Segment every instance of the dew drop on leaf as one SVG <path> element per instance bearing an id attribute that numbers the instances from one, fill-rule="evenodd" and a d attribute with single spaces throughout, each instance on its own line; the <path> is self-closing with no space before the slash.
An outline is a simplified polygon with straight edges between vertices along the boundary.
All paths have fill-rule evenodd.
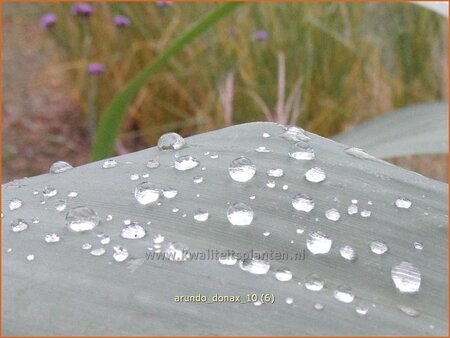
<path id="1" fill-rule="evenodd" d="M 104 169 L 108 169 L 116 167 L 118 163 L 113 159 L 108 159 L 103 162 L 102 167 Z"/>
<path id="2" fill-rule="evenodd" d="M 239 202 L 231 204 L 227 211 L 227 217 L 229 221 L 232 225 L 243 226 L 250 225 L 253 219 L 254 215 L 254 213 L 251 207 L 246 204 L 241 202 Z"/>
<path id="3" fill-rule="evenodd" d="M 145 230 L 142 226 L 135 222 L 133 222 L 122 229 L 121 234 L 120 234 L 122 238 L 133 240 L 135 239 L 139 239 L 143 238 L 146 234 Z"/>
<path id="4" fill-rule="evenodd" d="M 351 288 L 346 286 L 338 286 L 334 292 L 334 297 L 338 300 L 345 303 L 350 303 L 354 300 L 354 296 L 353 292 Z"/>
<path id="5" fill-rule="evenodd" d="M 305 194 L 297 194 L 292 200 L 292 204 L 295 209 L 300 211 L 309 212 L 313 209 L 314 209 L 315 204 L 312 198 Z"/>
<path id="6" fill-rule="evenodd" d="M 249 272 L 249 273 L 258 275 L 267 274 L 270 268 L 270 264 L 268 261 L 264 260 L 256 259 L 251 259 L 250 258 L 239 261 L 239 267 L 244 271 Z"/>
<path id="7" fill-rule="evenodd" d="M 87 231 L 91 230 L 99 225 L 100 219 L 97 214 L 94 210 L 88 207 L 84 206 L 80 206 L 69 210 L 66 215 L 66 224 L 69 229 L 75 232 L 80 232 Z"/>
<path id="8" fill-rule="evenodd" d="M 312 160 L 315 158 L 315 154 L 314 150 L 311 145 L 307 142 L 302 141 L 296 143 L 292 145 L 288 151 L 288 155 L 292 158 L 298 160 Z"/>
<path id="9" fill-rule="evenodd" d="M 286 268 L 280 268 L 280 269 L 276 271 L 275 276 L 276 279 L 283 282 L 288 281 L 292 279 L 292 274 L 290 270 Z"/>
<path id="10" fill-rule="evenodd" d="M 318 167 L 314 167 L 310 169 L 305 173 L 305 179 L 310 182 L 315 183 L 319 183 L 325 180 L 326 179 L 326 175 L 323 169 Z"/>
<path id="11" fill-rule="evenodd" d="M 307 247 L 309 251 L 313 254 L 326 254 L 330 251 L 332 244 L 332 239 L 327 236 L 323 233 L 319 231 L 317 231 L 309 233 L 307 241 Z"/>
<path id="12" fill-rule="evenodd" d="M 397 289 L 402 293 L 418 293 L 421 283 L 421 273 L 413 264 L 409 262 L 404 261 L 400 263 L 393 266 L 391 270 L 391 276 L 394 283 Z"/>
<path id="13" fill-rule="evenodd" d="M 234 181 L 241 182 L 247 182 L 252 179 L 256 172 L 256 168 L 252 161 L 246 157 L 242 156 L 233 160 L 230 164 L 228 170 L 231 177 Z"/>
<path id="14" fill-rule="evenodd" d="M 375 241 L 370 242 L 369 247 L 372 253 L 374 253 L 378 255 L 381 255 L 388 251 L 388 246 L 383 241 L 377 240 L 373 240 Z"/>
<path id="15" fill-rule="evenodd" d="M 146 205 L 154 203 L 159 199 L 160 193 L 159 189 L 153 184 L 149 182 L 142 182 L 136 186 L 134 194 L 135 197 L 138 202 L 143 205 Z"/>
<path id="16" fill-rule="evenodd" d="M 157 145 L 160 150 L 176 150 L 180 149 L 185 145 L 185 141 L 183 137 L 176 133 L 172 132 L 168 133 L 166 133 L 161 136 L 158 141 Z"/>
<path id="17" fill-rule="evenodd" d="M 23 204 L 23 203 L 20 199 L 16 198 L 15 198 L 9 201 L 9 208 L 11 211 L 20 208 Z"/>
<path id="18" fill-rule="evenodd" d="M 184 171 L 192 169 L 198 166 L 200 163 L 198 160 L 193 157 L 189 155 L 185 155 L 178 158 L 174 161 L 174 168 L 180 171 Z"/>
<path id="19" fill-rule="evenodd" d="M 49 172 L 52 174 L 57 174 L 62 173 L 69 170 L 73 168 L 70 164 L 64 161 L 56 161 L 58 162 L 54 162 L 50 167 Z"/>
<path id="20" fill-rule="evenodd" d="M 28 227 L 28 223 L 23 219 L 19 219 L 21 218 L 11 221 L 10 225 L 13 232 L 20 232 L 26 230 Z"/>

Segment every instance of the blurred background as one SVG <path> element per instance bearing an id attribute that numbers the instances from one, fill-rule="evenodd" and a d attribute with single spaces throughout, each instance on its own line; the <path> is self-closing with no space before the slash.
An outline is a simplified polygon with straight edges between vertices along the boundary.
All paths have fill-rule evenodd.
<path id="1" fill-rule="evenodd" d="M 448 20 L 424 8 L 407 3 L 249 3 L 239 7 L 187 47 L 165 67 L 154 75 L 136 98 L 128 112 L 116 148 L 117 155 L 154 146 L 162 132 L 175 131 L 186 136 L 245 122 L 265 120 L 298 125 L 312 132 L 329 137 L 373 117 L 407 105 L 448 99 Z M 3 146 L 3 182 L 47 172 L 50 164 L 63 159 L 75 166 L 90 162 L 91 137 L 95 131 L 95 121 L 119 90 L 190 25 L 218 5 L 210 3 L 57 3 L 3 3 L 2 22 L 3 81 L 2 120 Z M 447 155 L 425 155 L 391 159 L 393 163 L 447 182 Z M 281 101 L 285 109 L 281 114 L 275 113 Z"/>

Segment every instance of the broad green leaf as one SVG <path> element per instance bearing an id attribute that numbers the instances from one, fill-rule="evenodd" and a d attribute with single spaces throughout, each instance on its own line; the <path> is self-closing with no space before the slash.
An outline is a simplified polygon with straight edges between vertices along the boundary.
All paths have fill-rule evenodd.
<path id="1" fill-rule="evenodd" d="M 446 335 L 448 330 L 447 185 L 373 158 L 364 159 L 347 153 L 346 146 L 307 132 L 316 157 L 310 161 L 295 160 L 287 155 L 293 142 L 279 136 L 284 129 L 275 123 L 251 123 L 186 138 L 187 146 L 177 151 L 152 148 L 114 158 L 119 164 L 114 168 L 102 169 L 102 162 L 95 162 L 58 174 L 48 174 L 7 183 L 2 186 L 3 335 L 356 335 Z M 194 252 L 231 249 L 241 252 L 274 250 L 291 254 L 306 252 L 305 260 L 273 260 L 267 275 L 254 275 L 240 269 L 238 265 L 224 266 L 215 260 L 161 261 L 146 259 L 154 234 L 163 234 L 166 242 L 183 242 Z M 200 294 L 211 297 L 216 293 L 221 295 L 274 294 L 275 303 L 262 305 L 227 303 L 175 303 L 174 297 Z M 391 278 L 391 267 L 404 261 L 412 263 L 421 272 L 421 284 L 418 294 L 400 294 Z M 65 213 L 77 206 L 89 206 L 102 218 L 99 227 L 85 233 L 70 232 L 65 225 Z M 160 198 L 161 204 L 144 206 L 138 203 L 133 194 L 135 187 L 146 179 L 161 188 L 169 186 L 177 189 L 178 195 L 172 199 Z M 256 167 L 256 174 L 247 184 L 231 180 L 228 170 L 230 162 L 240 156 L 249 157 Z M 254 211 L 254 221 L 248 226 L 232 226 L 226 217 L 228 202 L 247 203 Z M 318 230 L 333 240 L 330 253 L 313 255 L 305 246 L 310 233 Z M 126 219 L 138 222 L 147 230 L 147 236 L 137 240 L 127 240 L 120 237 Z M 315 208 L 308 213 L 293 209 L 292 198 L 300 192 L 314 198 Z M 196 168 L 181 172 L 172 167 L 175 157 L 189 154 L 201 162 Z M 333 295 L 339 285 L 351 287 L 356 298 L 350 303 L 339 302 Z M 326 173 L 326 181 L 315 183 L 305 180 L 304 174 L 312 167 L 321 167 Z M 304 282 L 311 274 L 317 274 L 325 281 L 322 291 L 309 291 Z M 383 240 L 390 249 L 382 255 L 373 254 L 368 248 L 372 240 Z M 112 257 L 115 244 L 127 249 L 130 255 L 124 262 L 118 264 Z M 269 189 L 267 171 L 272 168 L 284 169 L 284 177 L 273 178 L 277 186 Z M 13 233 L 9 223 L 19 217 L 30 223 L 29 229 Z M 339 248 L 352 245 L 358 260 L 350 262 L 340 256 Z M 274 277 L 274 272 L 283 267 L 290 269 L 294 277 L 283 283 Z M 84 242 L 92 244 L 92 249 L 104 247 L 107 253 L 96 258 L 81 248 Z M 199 208 L 206 209 L 210 215 L 206 222 L 194 221 L 193 214 Z M 324 216 L 330 207 L 338 209 L 342 217 L 335 223 Z M 393 204 L 400 196 L 413 202 L 409 209 L 399 209 Z M 46 185 L 54 186 L 58 192 L 57 196 L 44 198 L 41 192 Z M 346 210 L 353 200 L 358 200 L 359 213 L 350 216 Z M 43 236 L 53 233 L 61 235 L 61 242 L 46 243 Z M 368 305 L 368 314 L 359 316 L 354 309 L 362 302 Z M 9 200 L 19 198 L 24 204 L 16 210 L 9 210 Z M 55 210 L 55 203 L 62 198 L 67 200 L 67 208 L 62 212 Z M 416 316 L 408 316 L 398 306 L 417 310 Z M 146 168 L 150 159 L 159 161 L 161 165 L 154 169 Z M 99 233 L 110 236 L 111 243 L 102 245 Z M 130 174 L 149 175 L 133 182 Z M 204 179 L 200 184 L 193 183 L 193 177 L 202 175 Z M 370 218 L 359 215 L 362 210 L 371 211 Z M 66 197 L 71 190 L 78 192 L 77 198 Z M 261 145 L 272 152 L 255 152 Z M 423 250 L 415 249 L 414 242 L 423 243 Z M 322 312 L 315 309 L 316 303 L 324 306 Z M 30 222 L 35 216 L 41 221 L 37 224 Z M 35 260 L 26 260 L 31 253 Z M 292 296 L 293 304 L 285 303 Z"/>
<path id="2" fill-rule="evenodd" d="M 358 147 L 363 149 L 372 155 L 381 158 L 388 158 L 404 156 L 416 154 L 439 154 L 448 152 L 448 126 L 447 122 L 448 114 L 448 102 L 441 102 L 439 103 L 421 104 L 400 109 L 386 114 L 368 121 L 332 138 L 341 143 L 354 147 Z"/>
<path id="3" fill-rule="evenodd" d="M 106 110 L 101 114 L 92 151 L 92 155 L 93 159 L 101 159 L 111 155 L 114 151 L 114 146 L 127 110 L 132 101 L 138 93 L 141 88 L 147 83 L 149 77 L 162 67 L 167 64 L 169 60 L 198 37 L 222 18 L 231 12 L 240 2 L 229 2 L 221 5 L 202 18 L 201 18 L 175 40 L 154 60 L 139 73 L 114 97 Z"/>

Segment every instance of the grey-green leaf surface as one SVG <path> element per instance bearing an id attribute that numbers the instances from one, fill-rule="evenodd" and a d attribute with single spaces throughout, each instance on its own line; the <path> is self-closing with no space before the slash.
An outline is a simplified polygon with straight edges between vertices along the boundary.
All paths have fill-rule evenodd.
<path id="1" fill-rule="evenodd" d="M 232 127 L 187 138 L 187 146 L 177 151 L 152 148 L 115 158 L 118 166 L 102 170 L 102 162 L 95 162 L 58 174 L 47 174 L 2 185 L 3 335 L 359 335 L 446 335 L 448 330 L 447 285 L 447 185 L 375 159 L 364 159 L 345 153 L 346 146 L 307 132 L 316 156 L 312 161 L 295 160 L 287 155 L 292 142 L 280 137 L 282 127 L 272 123 L 251 123 Z M 204 252 L 208 249 L 223 251 L 230 249 L 243 253 L 251 250 L 294 254 L 305 252 L 304 260 L 272 260 L 270 270 L 266 275 L 257 275 L 241 270 L 238 265 L 224 266 L 213 259 L 179 262 L 146 259 L 154 234 L 162 234 L 167 242 L 184 242 L 192 252 Z M 276 302 L 257 306 L 251 303 L 176 303 L 174 297 L 200 294 L 210 297 L 216 295 L 239 295 L 245 300 L 247 294 L 273 294 Z M 420 291 L 415 294 L 401 294 L 391 280 L 391 267 L 403 261 L 412 263 L 421 273 Z M 78 206 L 90 206 L 102 219 L 98 228 L 84 233 L 70 232 L 65 225 L 65 211 Z M 161 187 L 171 186 L 179 191 L 175 198 L 159 200 L 162 204 L 142 206 L 133 195 L 134 188 L 144 179 Z M 228 166 L 238 156 L 247 156 L 256 166 L 256 175 L 246 183 L 235 182 L 229 177 Z M 226 216 L 227 202 L 248 203 L 256 215 L 249 226 L 232 226 Z M 307 235 L 317 229 L 333 240 L 330 253 L 313 255 L 306 247 Z M 123 221 L 129 219 L 144 225 L 148 235 L 140 240 L 127 240 L 120 237 Z M 300 192 L 314 198 L 315 208 L 308 213 L 294 209 L 290 200 Z M 196 168 L 182 172 L 172 167 L 176 155 L 192 155 L 201 162 Z M 350 303 L 339 302 L 332 294 L 341 285 L 351 287 L 356 298 Z M 327 175 L 325 182 L 315 183 L 305 180 L 304 174 L 311 167 L 321 167 Z M 315 292 L 305 288 L 305 280 L 313 273 L 325 280 L 323 289 Z M 123 263 L 116 262 L 112 257 L 114 245 L 122 245 L 131 254 Z M 367 245 L 374 240 L 384 241 L 390 249 L 382 255 L 373 254 Z M 282 168 L 285 176 L 273 179 L 277 186 L 268 188 L 266 171 L 271 168 Z M 10 222 L 18 217 L 26 220 L 31 226 L 22 232 L 11 232 Z M 282 266 L 291 270 L 293 278 L 285 283 L 275 279 L 274 272 Z M 339 255 L 339 248 L 351 245 L 358 256 L 355 261 L 347 261 Z M 358 200 L 359 211 L 369 210 L 370 218 L 346 213 L 353 200 Z M 94 257 L 80 247 L 89 242 L 93 248 L 105 247 L 106 254 Z M 193 214 L 199 208 L 206 209 L 210 215 L 206 222 L 194 221 Z M 333 222 L 325 217 L 325 211 L 334 207 L 342 213 L 340 220 Z M 398 197 L 408 198 L 413 204 L 409 209 L 399 209 L 393 204 Z M 57 196 L 44 198 L 41 192 L 46 185 L 53 185 L 58 192 Z M 62 239 L 56 243 L 46 243 L 43 236 L 56 232 Z M 56 200 L 67 199 L 67 209 L 61 212 L 54 209 Z M 358 315 L 354 310 L 361 302 L 368 305 L 368 314 Z M 15 198 L 22 200 L 23 206 L 11 211 L 8 202 Z M 147 169 L 146 164 L 151 158 L 162 164 L 156 169 Z M 99 232 L 112 238 L 110 244 L 100 244 Z M 201 184 L 193 183 L 193 176 L 204 176 Z M 255 152 L 259 146 L 264 146 L 272 152 Z M 141 174 L 139 181 L 129 179 L 132 174 Z M 414 247 L 415 241 L 424 244 L 421 251 Z M 79 194 L 73 198 L 66 197 L 72 190 Z M 41 221 L 37 224 L 30 222 L 35 216 Z M 315 309 L 316 303 L 323 306 L 322 312 Z M 409 309 L 411 317 L 398 308 Z M 292 305 L 285 302 L 290 296 L 293 300 Z M 35 260 L 26 260 L 31 253 Z"/>
<path id="2" fill-rule="evenodd" d="M 448 153 L 448 102 L 439 102 L 437 103 L 421 104 L 400 109 L 383 115 L 368 121 L 345 132 L 335 136 L 333 139 L 339 142 L 347 145 L 361 148 L 372 155 L 381 158 L 388 158 L 419 154 L 435 154 Z"/>

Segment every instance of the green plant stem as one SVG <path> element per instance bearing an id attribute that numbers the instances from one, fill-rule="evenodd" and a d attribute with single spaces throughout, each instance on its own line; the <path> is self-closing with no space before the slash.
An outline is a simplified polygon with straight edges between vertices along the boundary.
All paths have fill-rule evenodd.
<path id="1" fill-rule="evenodd" d="M 115 96 L 109 106 L 101 115 L 92 151 L 92 156 L 93 160 L 98 160 L 111 155 L 114 150 L 115 141 L 117 137 L 128 107 L 143 85 L 145 85 L 149 77 L 167 63 L 170 59 L 201 34 L 237 7 L 241 3 L 237 2 L 228 2 L 215 9 L 195 23 L 193 26 L 180 36 L 150 64 L 146 67 L 131 80 L 120 93 Z"/>

